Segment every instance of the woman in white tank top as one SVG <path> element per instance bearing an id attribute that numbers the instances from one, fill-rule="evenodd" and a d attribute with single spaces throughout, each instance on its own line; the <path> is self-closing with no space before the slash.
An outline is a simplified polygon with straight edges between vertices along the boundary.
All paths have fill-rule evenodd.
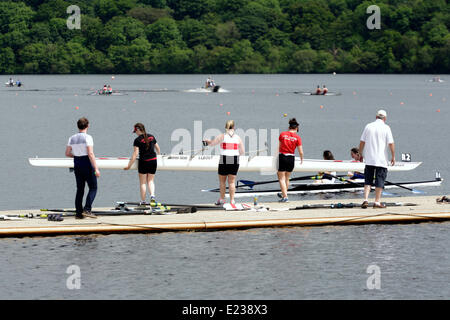
<path id="1" fill-rule="evenodd" d="M 220 188 L 220 197 L 216 203 L 216 205 L 221 205 L 225 204 L 226 183 L 228 177 L 228 183 L 230 199 L 230 203 L 234 204 L 235 186 L 235 181 L 239 166 L 239 156 L 244 154 L 245 150 L 241 139 L 234 131 L 235 124 L 233 120 L 228 120 L 225 127 L 226 132 L 218 136 L 213 140 L 205 140 L 205 143 L 210 146 L 220 144 L 220 159 L 218 169 Z"/>

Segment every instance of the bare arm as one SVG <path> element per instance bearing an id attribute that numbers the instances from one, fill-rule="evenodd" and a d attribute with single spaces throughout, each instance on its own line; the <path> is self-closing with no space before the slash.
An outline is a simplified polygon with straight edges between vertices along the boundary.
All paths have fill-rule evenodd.
<path id="1" fill-rule="evenodd" d="M 93 150 L 93 146 L 87 146 L 88 157 L 89 157 L 91 163 L 93 168 L 94 168 L 95 174 L 98 177 L 100 177 L 100 173 L 97 166 L 95 156 Z"/>
<path id="2" fill-rule="evenodd" d="M 155 143 L 155 146 L 156 154 L 159 155 L 161 154 L 159 145 L 157 144 L 159 143 Z"/>
<path id="3" fill-rule="evenodd" d="M 394 166 L 395 164 L 395 145 L 396 144 L 392 143 L 390 145 L 389 143 L 389 148 L 391 152 L 392 157 L 391 158 L 391 165 Z"/>
<path id="4" fill-rule="evenodd" d="M 136 147 L 135 145 L 133 153 L 129 161 L 128 166 L 123 169 L 125 170 L 129 170 L 136 160 L 139 153 L 139 147 Z"/>
<path id="5" fill-rule="evenodd" d="M 363 152 L 365 144 L 365 142 L 364 141 L 360 141 L 359 149 L 360 155 L 360 160 L 362 163 L 363 159 Z"/>
<path id="6" fill-rule="evenodd" d="M 222 134 L 218 135 L 214 140 L 203 140 L 206 141 L 209 146 L 214 146 L 220 143 L 224 140 L 224 134 Z"/>
<path id="7" fill-rule="evenodd" d="M 66 157 L 70 157 L 73 158 L 72 149 L 72 147 L 71 146 L 67 146 L 66 149 L 65 153 Z"/>
<path id="8" fill-rule="evenodd" d="M 303 163 L 303 159 L 304 155 L 302 145 L 301 145 L 297 147 L 300 157 L 301 163 L 300 161 L 301 165 Z"/>
<path id="9" fill-rule="evenodd" d="M 240 155 L 244 155 L 245 151 L 244 145 L 241 139 L 239 138 L 240 141 L 239 146 Z"/>

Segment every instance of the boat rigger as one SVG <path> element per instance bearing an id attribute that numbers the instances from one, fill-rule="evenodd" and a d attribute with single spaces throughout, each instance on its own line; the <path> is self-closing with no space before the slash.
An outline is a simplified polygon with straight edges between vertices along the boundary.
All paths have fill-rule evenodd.
<path id="1" fill-rule="evenodd" d="M 170 154 L 168 155 L 158 155 L 157 159 L 158 170 L 191 171 L 217 171 L 220 155 L 186 155 Z M 301 165 L 300 158 L 296 158 L 295 163 L 294 172 L 306 172 L 329 171 L 341 172 L 356 171 L 360 172 L 364 171 L 365 164 L 364 163 L 347 160 L 331 160 L 305 159 Z M 277 157 L 271 156 L 240 156 L 240 163 L 239 172 L 276 172 L 277 168 Z M 73 158 L 37 158 L 29 158 L 29 162 L 32 166 L 60 168 L 73 168 Z M 129 157 L 100 157 L 96 159 L 98 169 L 123 169 L 128 165 Z M 422 162 L 402 162 L 396 162 L 394 166 L 389 166 L 388 171 L 396 172 L 399 171 L 408 171 L 417 168 Z M 130 168 L 137 169 L 137 162 Z"/>

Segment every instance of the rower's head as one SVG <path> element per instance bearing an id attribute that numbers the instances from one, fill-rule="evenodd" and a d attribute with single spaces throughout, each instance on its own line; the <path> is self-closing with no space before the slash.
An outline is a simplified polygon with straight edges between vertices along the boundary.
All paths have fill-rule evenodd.
<path id="1" fill-rule="evenodd" d="M 331 151 L 327 150 L 326 149 L 323 153 L 323 159 L 326 160 L 335 160 L 333 155 Z"/>
<path id="2" fill-rule="evenodd" d="M 145 126 L 141 123 L 136 123 L 134 126 L 133 134 L 134 133 L 135 133 L 139 136 L 140 135 L 146 133 Z"/>
<path id="3" fill-rule="evenodd" d="M 360 158 L 359 149 L 355 147 L 351 149 L 351 157 L 355 160 L 359 161 Z"/>
<path id="4" fill-rule="evenodd" d="M 382 119 L 380 120 L 386 121 L 387 115 L 387 114 L 385 110 L 379 110 L 376 115 L 377 120 L 378 119 Z"/>
<path id="5" fill-rule="evenodd" d="M 229 120 L 226 122 L 225 129 L 227 130 L 231 130 L 235 128 L 235 124 L 234 120 Z"/>
<path id="6" fill-rule="evenodd" d="M 296 119 L 296 118 L 291 118 L 289 121 L 289 130 L 297 130 L 297 132 L 299 128 L 299 124 Z"/>
<path id="7" fill-rule="evenodd" d="M 79 130 L 84 130 L 88 128 L 89 126 L 89 120 L 87 118 L 83 117 L 81 118 L 77 121 L 77 126 Z"/>

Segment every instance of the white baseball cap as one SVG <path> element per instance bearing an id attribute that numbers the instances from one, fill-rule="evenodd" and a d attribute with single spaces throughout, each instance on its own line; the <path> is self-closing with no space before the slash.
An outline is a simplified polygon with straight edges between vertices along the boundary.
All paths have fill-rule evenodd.
<path id="1" fill-rule="evenodd" d="M 387 115 L 386 111 L 384 110 L 380 110 L 377 112 L 377 116 L 385 118 Z"/>

